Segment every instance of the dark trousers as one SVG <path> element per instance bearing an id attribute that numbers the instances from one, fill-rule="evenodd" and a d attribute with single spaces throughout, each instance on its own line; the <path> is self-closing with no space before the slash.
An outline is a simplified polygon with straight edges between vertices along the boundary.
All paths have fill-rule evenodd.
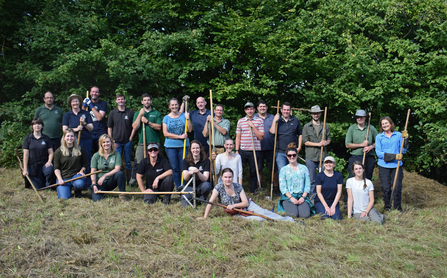
<path id="1" fill-rule="evenodd" d="M 126 183 L 126 178 L 124 172 L 120 171 L 116 173 L 111 177 L 107 180 L 105 180 L 101 186 L 97 185 L 99 191 L 111 191 L 115 189 L 117 186 L 119 189 L 119 191 L 124 192 L 126 191 L 125 187 Z M 101 200 L 104 196 L 106 194 L 95 194 L 92 190 L 92 197 L 93 201 L 97 201 Z"/>
<path id="2" fill-rule="evenodd" d="M 252 150 L 248 151 L 243 150 L 239 150 L 239 153 L 241 157 L 242 161 L 242 165 L 246 165 L 244 164 L 248 162 L 250 171 L 250 192 L 254 194 L 257 188 L 257 177 L 256 168 L 253 151 Z M 258 152 L 256 152 L 257 157 L 258 159 Z"/>
<path id="3" fill-rule="evenodd" d="M 384 196 L 385 209 L 391 209 L 391 196 L 393 187 L 394 179 L 396 172 L 396 168 L 387 168 L 379 166 L 379 177 L 381 181 L 381 184 Z M 402 211 L 401 205 L 402 193 L 402 181 L 404 176 L 402 167 L 399 167 L 399 171 L 394 192 L 394 201 L 393 208 Z"/>
<path id="4" fill-rule="evenodd" d="M 212 189 L 211 183 L 209 182 L 201 182 L 200 184 L 196 184 L 196 197 L 201 199 L 208 200 L 208 196 L 210 193 Z M 189 205 L 187 201 L 185 200 L 188 199 L 192 204 L 193 200 L 193 195 L 191 194 L 183 195 L 182 195 L 181 199 L 181 203 L 182 207 L 185 207 Z M 188 192 L 192 192 L 193 190 L 192 182 L 184 191 Z M 199 179 L 197 178 L 196 183 Z"/>
<path id="5" fill-rule="evenodd" d="M 60 146 L 61 138 L 59 137 L 57 138 L 51 138 L 51 140 L 53 147 L 53 151 L 55 152 Z"/>
<path id="6" fill-rule="evenodd" d="M 174 180 L 172 175 L 170 175 L 159 181 L 158 187 L 156 189 L 152 188 L 152 185 L 149 186 L 150 189 L 155 192 L 171 192 L 173 191 L 175 186 L 174 184 Z M 144 195 L 144 202 L 150 204 L 156 203 L 157 197 L 160 195 Z M 164 197 L 164 201 L 163 199 L 164 204 L 169 204 L 170 202 L 171 195 L 169 194 L 165 194 Z"/>
<path id="7" fill-rule="evenodd" d="M 268 169 L 272 169 L 273 161 L 274 161 L 273 156 L 273 150 L 260 150 L 262 151 L 257 151 L 257 158 L 258 166 L 260 173 L 264 168 L 264 161 L 266 161 L 266 164 Z"/>

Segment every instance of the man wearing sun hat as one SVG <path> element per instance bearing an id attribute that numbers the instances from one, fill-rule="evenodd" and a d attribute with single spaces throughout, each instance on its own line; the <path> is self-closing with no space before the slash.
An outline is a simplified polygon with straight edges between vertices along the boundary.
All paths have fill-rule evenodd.
<path id="1" fill-rule="evenodd" d="M 325 133 L 324 140 L 322 140 L 323 136 L 323 125 L 320 120 L 323 110 L 321 110 L 319 106 L 316 105 L 311 107 L 310 111 L 312 118 L 312 120 L 304 126 L 302 136 L 305 147 L 306 159 L 306 165 L 309 171 L 311 182 L 310 195 L 312 200 L 315 196 L 315 184 L 316 168 L 319 167 L 321 148 L 323 145 L 323 157 L 327 157 L 327 147 L 331 142 L 329 126 L 326 123 L 325 129 Z"/>
<path id="2" fill-rule="evenodd" d="M 255 116 L 255 107 L 252 102 L 248 102 L 244 105 L 244 109 L 246 116 L 238 120 L 237 124 L 236 133 L 236 153 L 241 155 L 242 162 L 243 166 L 247 161 L 249 163 L 250 173 L 250 192 L 255 193 L 257 186 L 257 176 L 252 144 L 252 137 L 253 139 L 256 152 L 261 150 L 261 141 L 264 136 L 264 124 L 261 118 Z M 252 127 L 253 133 L 251 130 Z"/>

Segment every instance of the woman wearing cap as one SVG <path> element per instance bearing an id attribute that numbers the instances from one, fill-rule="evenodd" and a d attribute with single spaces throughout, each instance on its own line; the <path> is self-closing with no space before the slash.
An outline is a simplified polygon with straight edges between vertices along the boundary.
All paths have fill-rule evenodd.
<path id="1" fill-rule="evenodd" d="M 210 192 L 212 188 L 210 182 L 208 182 L 210 171 L 210 161 L 207 157 L 203 147 L 199 141 L 193 140 L 190 147 L 188 154 L 183 161 L 182 170 L 183 168 L 183 176 L 186 183 L 196 174 L 196 181 L 195 179 L 196 189 L 196 195 L 198 198 L 207 199 Z M 187 199 L 192 202 L 192 195 L 190 194 L 188 195 L 182 195 L 181 203 L 184 207 L 188 205 Z M 193 186 L 192 181 L 185 191 L 189 192 L 193 192 Z"/>
<path id="2" fill-rule="evenodd" d="M 219 198 L 221 204 L 227 206 L 225 210 L 228 214 L 233 215 L 238 214 L 232 208 L 245 209 L 248 211 L 268 217 L 275 220 L 280 220 L 294 222 L 293 218 L 289 216 L 282 216 L 272 212 L 259 206 L 250 199 L 248 199 L 241 185 L 233 182 L 233 171 L 229 168 L 222 169 L 222 179 L 214 188 L 209 202 L 215 202 Z M 265 219 L 259 216 L 245 215 L 241 215 L 237 215 L 246 219 L 262 221 Z M 207 204 L 205 211 L 204 216 L 196 219 L 205 219 L 207 218 L 212 207 L 212 204 Z"/>
<path id="3" fill-rule="evenodd" d="M 98 140 L 99 148 L 98 152 L 93 155 L 91 162 L 91 168 L 92 172 L 99 170 L 103 171 L 91 176 L 92 185 L 93 189 L 92 196 L 93 201 L 98 201 L 102 199 L 104 194 L 97 194 L 97 191 L 111 191 L 117 187 L 118 187 L 120 192 L 126 192 L 125 188 L 126 178 L 124 172 L 121 171 L 121 157 L 120 153 L 116 152 L 113 138 L 107 134 L 102 134 Z M 121 194 L 119 198 L 123 201 L 127 201 L 126 196 Z"/>
<path id="4" fill-rule="evenodd" d="M 190 121 L 188 112 L 184 113 L 179 113 L 179 101 L 175 98 L 171 98 L 169 101 L 169 109 L 171 112 L 163 118 L 163 122 L 162 126 L 163 130 L 163 133 L 166 138 L 164 145 L 168 157 L 173 171 L 173 175 L 176 187 L 179 187 L 181 182 L 181 170 L 183 155 L 184 139 L 186 139 L 186 147 L 185 154 L 188 150 L 189 144 L 189 140 L 186 133 L 184 133 L 186 121 Z M 187 126 L 187 131 L 190 132 L 192 131 L 192 125 L 190 122 Z"/>
<path id="5" fill-rule="evenodd" d="M 286 214 L 293 217 L 308 218 L 315 213 L 314 206 L 309 198 L 310 184 L 310 179 L 309 172 L 306 166 L 302 165 L 297 162 L 298 155 L 297 148 L 295 143 L 289 143 L 286 153 L 289 164 L 280 169 L 279 179 L 280 189 L 282 196 L 278 203 L 278 212 L 286 212 Z"/>
<path id="6" fill-rule="evenodd" d="M 81 131 L 80 142 L 76 142 L 84 149 L 88 162 L 87 173 L 89 173 L 89 169 L 92 147 L 92 142 L 91 133 L 90 133 L 93 129 L 93 125 L 91 117 L 89 113 L 81 109 L 81 106 L 83 102 L 82 98 L 79 95 L 71 94 L 67 101 L 67 105 L 72 109 L 64 114 L 62 122 L 63 130 L 64 132 L 70 128 L 75 132 L 75 136 L 79 136 L 78 135 Z"/>
<path id="7" fill-rule="evenodd" d="M 327 156 L 324 160 L 324 171 L 317 174 L 315 181 L 316 186 L 317 198 L 315 198 L 315 206 L 317 214 L 321 214 L 323 219 L 329 218 L 329 217 L 335 220 L 340 220 L 341 216 L 339 206 L 339 201 L 342 191 L 343 177 L 341 173 L 337 171 L 334 171 L 335 165 L 335 160 L 332 156 Z"/>
<path id="8" fill-rule="evenodd" d="M 390 117 L 386 116 L 380 119 L 380 125 L 381 133 L 376 136 L 376 153 L 378 157 L 379 173 L 379 177 L 381 181 L 382 188 L 384 195 L 385 210 L 391 210 L 391 197 L 393 183 L 396 172 L 397 164 L 398 162 L 402 167 L 402 155 L 400 154 L 400 150 L 402 143 L 402 138 L 408 138 L 407 130 L 402 133 L 395 131 L 395 126 Z M 402 211 L 401 203 L 402 191 L 403 170 L 400 166 L 394 193 L 394 203 L 393 208 Z M 405 153 L 409 147 L 408 140 L 404 140 L 405 144 L 402 153 Z"/>
<path id="9" fill-rule="evenodd" d="M 147 148 L 147 158 L 143 159 L 138 167 L 136 176 L 139 188 L 140 188 L 141 192 L 173 192 L 175 184 L 174 186 L 173 172 L 171 166 L 166 158 L 161 155 L 160 153 L 158 144 L 154 143 L 150 143 Z M 150 204 L 156 203 L 157 195 L 144 195 L 144 202 Z M 164 194 L 163 204 L 169 204 L 171 196 L 170 194 Z M 146 187 L 144 186 L 143 179 L 144 174 L 146 177 Z"/>
<path id="10" fill-rule="evenodd" d="M 84 149 L 77 144 L 77 139 L 74 131 L 69 127 L 64 133 L 61 142 L 61 147 L 54 153 L 54 172 L 57 178 L 57 182 L 59 185 L 57 188 L 57 194 L 59 199 L 68 199 L 72 197 L 71 190 L 73 186 L 75 190 L 75 197 L 80 198 L 82 190 L 87 188 L 86 182 L 86 178 L 82 178 L 71 182 L 66 183 L 65 180 L 84 176 L 88 164 Z"/>
<path id="11" fill-rule="evenodd" d="M 25 137 L 22 147 L 23 149 L 23 174 L 24 176 L 28 175 L 35 187 L 40 188 L 47 186 L 54 182 L 53 166 L 52 162 L 53 158 L 53 149 L 51 139 L 46 135 L 41 132 L 44 126 L 43 120 L 36 118 L 31 123 L 32 130 L 33 132 Z M 25 181 L 25 187 L 29 188 L 30 186 L 27 178 Z"/>
<path id="12" fill-rule="evenodd" d="M 232 152 L 234 147 L 234 142 L 232 138 L 226 139 L 224 144 L 225 152 L 216 156 L 213 153 L 213 160 L 215 157 L 216 169 L 216 174 L 220 173 L 221 169 L 227 168 L 231 168 L 234 174 L 236 173 L 233 178 L 233 182 L 236 183 L 242 184 L 242 175 L 243 171 L 241 159 L 240 155 Z"/>
<path id="13" fill-rule="evenodd" d="M 351 218 L 353 212 L 353 217 L 360 220 L 369 221 L 382 224 L 384 220 L 384 215 L 378 212 L 374 207 L 374 187 L 371 181 L 365 178 L 365 172 L 364 167 L 360 161 L 354 161 L 352 168 L 352 172 L 354 173 L 354 177 L 350 178 L 346 181 L 346 188 L 348 196 L 348 218 Z"/>

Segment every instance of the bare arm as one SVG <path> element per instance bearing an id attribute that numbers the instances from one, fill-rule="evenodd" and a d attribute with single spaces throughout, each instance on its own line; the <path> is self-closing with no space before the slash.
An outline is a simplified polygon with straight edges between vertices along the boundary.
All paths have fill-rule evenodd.
<path id="1" fill-rule="evenodd" d="M 181 135 L 178 135 L 171 133 L 168 132 L 167 126 L 164 122 L 162 125 L 163 125 L 163 135 L 168 138 L 173 139 L 182 139 L 182 140 L 186 138 L 187 136 L 187 134 L 186 133 Z"/>
<path id="2" fill-rule="evenodd" d="M 347 190 L 348 198 L 347 208 L 348 210 L 347 217 L 350 218 L 352 217 L 353 201 L 352 189 L 350 188 L 345 189 Z"/>
<path id="3" fill-rule="evenodd" d="M 91 110 L 95 116 L 98 121 L 101 121 L 105 116 L 105 111 L 100 110 L 99 112 L 94 106 Z"/>
<path id="4" fill-rule="evenodd" d="M 238 132 L 236 135 L 236 144 L 235 142 L 236 146 L 236 152 L 237 154 L 239 149 L 240 151 L 241 136 L 240 132 L 239 134 Z"/>
<path id="5" fill-rule="evenodd" d="M 28 168 L 29 156 L 29 150 L 27 149 L 23 149 L 23 174 L 24 176 L 28 175 L 27 166 Z"/>

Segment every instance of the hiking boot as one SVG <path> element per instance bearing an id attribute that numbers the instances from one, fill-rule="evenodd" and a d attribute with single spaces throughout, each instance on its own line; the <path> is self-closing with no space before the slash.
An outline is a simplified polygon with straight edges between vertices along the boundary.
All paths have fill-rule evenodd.
<path id="1" fill-rule="evenodd" d="M 80 190 L 75 190 L 75 198 L 82 198 L 82 193 L 81 195 L 82 191 Z"/>
<path id="2" fill-rule="evenodd" d="M 120 201 L 124 202 L 128 202 L 129 201 L 126 196 L 125 194 L 120 194 L 119 197 Z"/>

